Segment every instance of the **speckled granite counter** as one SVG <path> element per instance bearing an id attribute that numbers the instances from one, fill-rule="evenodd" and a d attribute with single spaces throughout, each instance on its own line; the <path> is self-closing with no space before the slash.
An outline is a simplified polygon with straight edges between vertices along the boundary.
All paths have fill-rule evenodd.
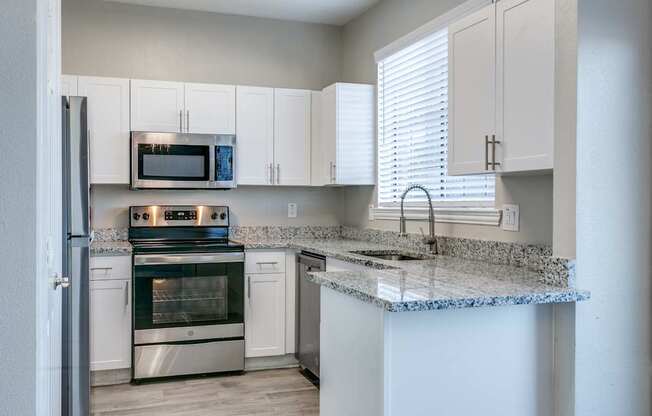
<path id="1" fill-rule="evenodd" d="M 308 279 L 314 282 L 393 312 L 432 310 L 489 306 L 574 302 L 589 299 L 590 293 L 570 288 L 543 283 L 543 272 L 507 265 L 496 265 L 481 261 L 445 256 L 435 256 L 427 260 L 405 261 L 392 261 L 375 259 L 351 253 L 351 251 L 391 251 L 395 253 L 414 254 L 409 251 L 397 249 L 391 246 L 364 241 L 341 239 L 247 239 L 240 241 L 249 249 L 290 248 L 309 251 L 329 257 L 369 267 L 369 271 L 343 272 L 325 272 L 309 274 Z"/>
<path id="2" fill-rule="evenodd" d="M 106 229 L 98 229 L 94 230 L 94 238 L 90 248 L 90 253 L 91 257 L 123 256 L 132 254 L 132 246 L 127 240 L 128 230 L 123 228 L 108 228 Z"/>
<path id="3" fill-rule="evenodd" d="M 91 257 L 123 256 L 127 255 L 131 255 L 132 251 L 132 245 L 127 241 L 94 241 L 91 245 L 90 252 Z"/>

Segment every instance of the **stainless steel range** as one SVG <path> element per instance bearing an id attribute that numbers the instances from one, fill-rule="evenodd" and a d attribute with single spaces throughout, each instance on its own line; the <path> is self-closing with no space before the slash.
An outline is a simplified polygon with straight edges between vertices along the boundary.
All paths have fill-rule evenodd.
<path id="1" fill-rule="evenodd" d="M 208 206 L 146 206 L 148 207 L 130 207 L 129 241 L 133 244 L 133 306 L 133 380 L 138 381 L 166 377 L 238 371 L 244 370 L 244 250 L 242 245 L 231 243 L 228 238 L 229 216 L 228 207 Z"/>

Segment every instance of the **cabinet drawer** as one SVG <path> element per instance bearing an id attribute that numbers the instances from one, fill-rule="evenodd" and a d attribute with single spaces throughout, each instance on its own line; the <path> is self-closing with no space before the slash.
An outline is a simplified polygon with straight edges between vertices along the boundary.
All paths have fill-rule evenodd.
<path id="1" fill-rule="evenodd" d="M 131 279 L 131 266 L 132 268 L 131 256 L 111 256 L 107 257 L 90 257 L 90 280 L 106 280 L 127 279 Z"/>
<path id="2" fill-rule="evenodd" d="M 262 251 L 255 250 L 257 251 L 247 251 L 245 258 L 245 273 L 250 274 L 259 274 L 263 273 L 267 274 L 272 273 L 285 273 L 285 251 L 268 251 L 260 250 Z"/>

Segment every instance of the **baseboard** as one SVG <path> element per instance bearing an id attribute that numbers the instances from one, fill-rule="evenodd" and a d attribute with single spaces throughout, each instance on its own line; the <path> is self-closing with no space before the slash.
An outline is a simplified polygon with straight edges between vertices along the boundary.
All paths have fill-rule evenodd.
<path id="1" fill-rule="evenodd" d="M 129 383 L 131 380 L 131 371 L 130 367 L 125 369 L 108 370 L 96 371 L 91 371 L 91 386 L 94 387 L 123 384 Z"/>
<path id="2" fill-rule="evenodd" d="M 254 371 L 274 369 L 295 368 L 300 365 L 293 354 L 286 354 L 286 355 L 267 357 L 245 358 L 245 371 Z"/>

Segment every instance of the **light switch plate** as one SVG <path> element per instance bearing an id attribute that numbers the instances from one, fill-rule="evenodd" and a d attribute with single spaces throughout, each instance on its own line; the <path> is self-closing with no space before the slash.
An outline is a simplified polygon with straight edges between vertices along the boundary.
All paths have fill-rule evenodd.
<path id="1" fill-rule="evenodd" d="M 515 232 L 519 231 L 520 216 L 519 211 L 519 205 L 513 204 L 503 204 L 502 228 L 503 230 Z"/>
<path id="2" fill-rule="evenodd" d="M 298 208 L 296 203 L 288 203 L 288 218 L 296 218 L 297 216 L 297 214 Z"/>

